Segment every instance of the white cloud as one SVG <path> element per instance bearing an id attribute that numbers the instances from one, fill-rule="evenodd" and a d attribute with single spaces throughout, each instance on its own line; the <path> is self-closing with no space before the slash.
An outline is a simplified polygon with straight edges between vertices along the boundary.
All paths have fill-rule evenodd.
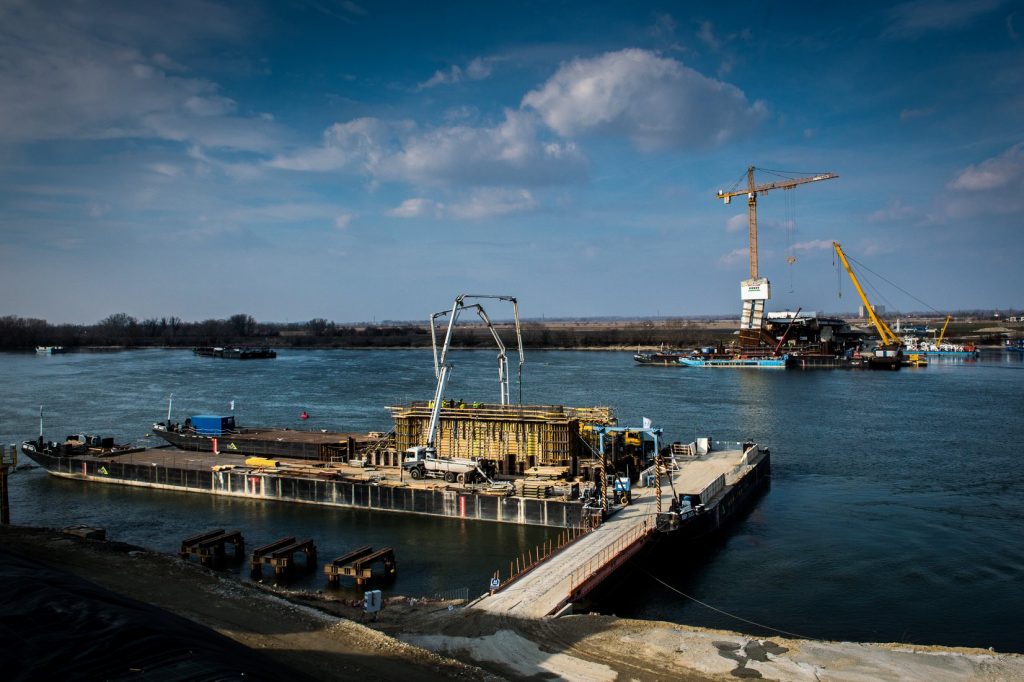
<path id="1" fill-rule="evenodd" d="M 321 146 L 275 157 L 266 164 L 272 167 L 287 170 L 310 171 L 326 171 L 356 168 L 372 175 L 383 156 L 387 154 L 395 136 L 411 131 L 415 126 L 410 122 L 400 122 L 388 123 L 375 118 L 365 117 L 342 123 L 335 123 L 323 132 Z"/>
<path id="2" fill-rule="evenodd" d="M 1013 184 L 1019 184 L 1024 177 L 1024 143 L 1018 143 L 1000 155 L 964 169 L 948 185 L 950 189 L 972 191 L 982 191 L 1003 188 Z"/>
<path id="3" fill-rule="evenodd" d="M 334 225 L 335 229 L 342 231 L 346 230 L 351 223 L 354 217 L 352 214 L 344 213 L 336 216 L 334 220 Z"/>
<path id="4" fill-rule="evenodd" d="M 443 205 L 422 197 L 405 199 L 399 206 L 387 211 L 387 215 L 400 218 L 413 218 L 426 216 L 432 214 L 439 217 Z"/>
<path id="5" fill-rule="evenodd" d="M 221 94 L 217 84 L 205 79 L 180 75 L 187 70 L 169 55 L 174 50 L 189 51 L 193 42 L 209 41 L 209 37 L 232 40 L 242 28 L 240 19 L 228 11 L 204 2 L 186 0 L 173 6 L 153 6 L 144 12 L 97 7 L 87 12 L 72 4 L 40 2 L 8 4 L 0 9 L 5 37 L 0 48 L 0 140 L 17 143 L 37 140 L 139 138 L 198 141 L 207 146 L 249 150 L 266 150 L 280 132 L 267 121 L 237 115 L 235 102 Z"/>
<path id="6" fill-rule="evenodd" d="M 675 60 L 663 58 L 651 52 L 638 49 L 627 49 L 590 59 L 577 59 L 561 67 L 546 83 L 523 98 L 522 106 L 537 110 L 547 125 L 564 137 L 589 134 L 626 135 L 641 149 L 650 150 L 672 147 L 701 147 L 721 142 L 756 127 L 767 114 L 761 102 L 750 103 L 742 91 L 730 84 L 707 77 Z"/>
<path id="7" fill-rule="evenodd" d="M 486 59 L 478 57 L 470 61 L 467 65 L 465 72 L 468 77 L 473 80 L 481 80 L 489 77 L 492 74 L 494 59 Z"/>
<path id="8" fill-rule="evenodd" d="M 808 241 L 794 243 L 792 247 L 794 251 L 805 251 L 828 250 L 833 249 L 833 242 L 830 240 L 810 240 Z"/>
<path id="9" fill-rule="evenodd" d="M 584 175 L 587 161 L 572 143 L 540 140 L 536 117 L 532 113 L 508 110 L 503 121 L 493 127 L 449 126 L 422 130 L 410 121 L 390 122 L 369 118 L 335 124 L 325 132 L 321 146 L 280 156 L 270 161 L 269 166 L 283 169 L 313 171 L 354 170 L 377 180 L 403 181 L 426 186 L 454 184 L 482 186 L 532 186 L 572 181 Z"/>
<path id="10" fill-rule="evenodd" d="M 931 31 L 942 31 L 959 29 L 968 25 L 978 17 L 994 10 L 1004 4 L 1004 0 L 915 0 L 891 8 L 889 12 L 889 23 L 883 32 L 883 36 L 891 38 L 912 38 Z"/>
<path id="11" fill-rule="evenodd" d="M 180 167 L 166 163 L 154 163 L 149 166 L 150 170 L 159 174 L 170 177 L 176 177 L 182 174 L 182 170 Z"/>
<path id="12" fill-rule="evenodd" d="M 475 220 L 536 210 L 538 203 L 529 190 L 517 190 L 498 188 L 480 188 L 471 192 L 467 198 L 447 204 L 423 197 L 408 198 L 398 206 L 388 211 L 387 215 L 400 218 L 409 218 L 432 217 L 436 219 L 447 218 L 462 220 Z"/>
<path id="13" fill-rule="evenodd" d="M 418 84 L 416 90 L 427 89 L 442 85 L 452 85 L 468 80 L 478 81 L 488 78 L 492 73 L 494 63 L 499 59 L 478 57 L 473 59 L 464 67 L 453 65 L 446 69 L 437 70 L 429 79 Z"/>
<path id="14" fill-rule="evenodd" d="M 914 215 L 917 212 L 912 208 L 903 204 L 901 200 L 897 198 L 891 201 L 885 208 L 874 211 L 868 217 L 868 222 L 872 224 L 891 222 L 904 220 Z"/>
<path id="15" fill-rule="evenodd" d="M 451 68 L 436 71 L 429 79 L 416 85 L 418 90 L 427 89 L 442 85 L 458 83 L 462 81 L 462 69 L 456 65 L 449 67 Z"/>
<path id="16" fill-rule="evenodd" d="M 474 192 L 470 198 L 464 202 L 450 206 L 449 212 L 453 217 L 463 219 L 479 219 L 534 210 L 537 206 L 537 202 L 531 193 L 527 190 L 509 190 L 493 188 L 484 188 Z"/>
<path id="17" fill-rule="evenodd" d="M 1024 212 L 1024 141 L 1014 145 L 999 155 L 963 169 L 947 184 L 946 189 L 937 200 L 938 213 L 932 217 L 936 221 L 972 219 L 981 216 L 1008 216 L 1011 222 L 1002 221 L 990 224 L 989 229 L 994 229 L 997 224 L 1018 229 L 1019 215 Z"/>
<path id="18" fill-rule="evenodd" d="M 748 228 L 748 221 L 749 223 L 748 215 L 744 213 L 745 214 L 738 214 L 731 217 L 727 220 L 726 229 L 729 232 L 736 232 L 740 230 Z"/>
<path id="19" fill-rule="evenodd" d="M 720 263 L 727 265 L 732 265 L 746 261 L 749 257 L 749 248 L 738 248 L 720 257 Z"/>

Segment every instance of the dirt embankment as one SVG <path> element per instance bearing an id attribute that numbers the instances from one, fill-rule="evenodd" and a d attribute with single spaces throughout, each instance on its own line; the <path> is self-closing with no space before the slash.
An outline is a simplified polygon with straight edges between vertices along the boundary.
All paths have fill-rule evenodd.
<path id="1" fill-rule="evenodd" d="M 712 631 L 663 623 L 584 615 L 542 620 L 516 620 L 434 602 L 393 599 L 375 621 L 364 620 L 359 609 L 322 593 L 289 593 L 241 582 L 180 559 L 112 542 L 83 540 L 54 531 L 0 526 L 0 545 L 5 550 L 56 567 L 125 596 L 154 605 L 208 627 L 299 672 L 319 680 L 423 680 L 446 679 L 487 680 L 565 679 L 572 680 L 680 680 L 753 678 L 805 680 L 923 679 L 934 680 L 972 679 L 997 680 L 1024 679 L 1024 657 L 973 649 L 825 642 L 775 638 L 763 640 L 732 632 Z"/>

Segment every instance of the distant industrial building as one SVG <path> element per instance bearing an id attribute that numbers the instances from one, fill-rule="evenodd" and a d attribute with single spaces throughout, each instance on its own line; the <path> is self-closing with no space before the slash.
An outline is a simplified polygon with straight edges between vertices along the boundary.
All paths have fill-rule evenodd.
<path id="1" fill-rule="evenodd" d="M 876 315 L 881 316 L 885 315 L 885 305 L 873 305 L 872 307 Z M 866 307 L 862 305 L 858 309 L 858 314 L 860 318 L 864 318 L 868 316 Z"/>

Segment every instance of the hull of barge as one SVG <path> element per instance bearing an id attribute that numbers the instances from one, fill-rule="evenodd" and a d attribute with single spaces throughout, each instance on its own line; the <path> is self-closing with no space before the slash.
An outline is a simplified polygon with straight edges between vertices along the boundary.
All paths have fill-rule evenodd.
<path id="1" fill-rule="evenodd" d="M 115 457 L 67 456 L 37 450 L 32 440 L 22 445 L 23 453 L 54 476 L 93 483 L 122 485 L 242 498 L 435 516 L 461 519 L 563 528 L 580 526 L 582 506 L 580 501 L 499 496 L 441 486 L 429 487 L 389 485 L 368 481 L 341 480 L 314 475 L 296 475 L 276 470 L 244 467 L 245 456 L 220 454 L 213 465 L 208 457 L 170 448 L 150 449 Z"/>

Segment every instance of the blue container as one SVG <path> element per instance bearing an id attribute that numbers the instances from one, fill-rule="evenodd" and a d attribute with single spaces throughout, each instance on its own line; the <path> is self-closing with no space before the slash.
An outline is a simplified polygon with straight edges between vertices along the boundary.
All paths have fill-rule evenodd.
<path id="1" fill-rule="evenodd" d="M 193 427 L 198 435 L 211 436 L 220 436 L 227 432 L 234 431 L 235 427 L 234 416 L 204 415 L 191 416 L 191 422 Z"/>

